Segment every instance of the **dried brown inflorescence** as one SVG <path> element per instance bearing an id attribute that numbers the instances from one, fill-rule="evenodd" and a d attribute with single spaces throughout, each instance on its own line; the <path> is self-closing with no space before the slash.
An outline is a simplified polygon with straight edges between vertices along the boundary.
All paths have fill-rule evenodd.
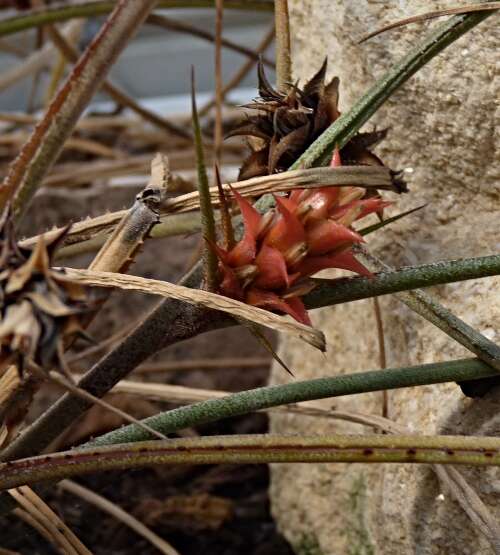
<path id="1" fill-rule="evenodd" d="M 64 342 L 82 333 L 79 322 L 81 314 L 88 310 L 88 301 L 85 289 L 67 278 L 63 272 L 51 267 L 51 258 L 69 228 L 66 228 L 46 244 L 42 235 L 33 250 L 21 248 L 15 238 L 15 233 L 9 210 L 6 210 L 0 222 L 0 372 L 10 364 L 15 363 L 21 373 L 27 363 L 33 363 L 45 369 L 64 368 L 62 357 Z"/>
<path id="2" fill-rule="evenodd" d="M 339 80 L 335 76 L 330 82 L 325 83 L 327 64 L 326 59 L 319 71 L 301 88 L 294 84 L 287 93 L 276 91 L 269 83 L 260 64 L 258 73 L 260 98 L 245 107 L 258 112 L 249 116 L 231 131 L 228 136 L 244 136 L 251 151 L 249 156 L 242 165 L 239 176 L 240 180 L 287 170 L 299 157 L 341 114 L 338 108 L 339 94 Z M 383 165 L 382 161 L 367 149 L 385 137 L 386 130 L 364 133 L 357 133 L 340 151 L 343 164 Z"/>

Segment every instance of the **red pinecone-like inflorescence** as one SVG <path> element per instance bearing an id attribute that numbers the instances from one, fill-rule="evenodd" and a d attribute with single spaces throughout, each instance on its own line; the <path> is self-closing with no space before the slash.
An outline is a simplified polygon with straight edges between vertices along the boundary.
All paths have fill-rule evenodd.
<path id="1" fill-rule="evenodd" d="M 346 269 L 366 276 L 371 274 L 354 256 L 352 247 L 364 240 L 352 227 L 352 223 L 374 212 L 380 215 L 389 203 L 382 199 L 377 191 L 353 186 L 295 190 L 287 196 L 276 196 L 276 209 L 262 215 L 246 200 L 234 191 L 234 196 L 244 219 L 244 236 L 238 243 L 216 248 L 220 263 L 221 279 L 220 292 L 225 295 L 268 310 L 286 313 L 302 323 L 311 324 L 301 297 L 312 287 L 308 277 L 323 269 L 332 268 Z M 326 59 L 319 71 L 301 88 L 293 86 L 285 93 L 273 89 L 259 64 L 259 99 L 246 107 L 258 113 L 247 117 L 228 136 L 245 136 L 251 152 L 240 170 L 239 180 L 285 171 L 340 114 L 338 107 L 338 78 L 326 82 Z M 368 149 L 385 137 L 385 130 L 366 133 L 357 133 L 341 149 L 334 152 L 330 166 L 351 165 L 383 165 L 382 161 Z M 394 179 L 395 188 L 400 192 L 406 191 L 404 182 Z"/>
<path id="2" fill-rule="evenodd" d="M 289 314 L 298 321 L 310 325 L 308 314 L 300 297 L 306 293 L 310 287 L 305 279 L 323 269 L 334 268 L 349 270 L 367 276 L 371 274 L 353 255 L 352 246 L 364 240 L 351 226 L 353 222 L 375 212 L 380 213 L 389 203 L 378 197 L 364 198 L 365 189 L 353 186 L 295 190 L 288 196 L 275 196 L 277 210 L 261 215 L 248 201 L 235 191 L 233 192 L 244 220 L 244 233 L 242 239 L 229 249 L 217 248 L 221 273 L 220 292 L 225 295 L 262 308 Z M 341 166 L 340 154 L 336 149 L 331 162 L 332 167 Z"/>

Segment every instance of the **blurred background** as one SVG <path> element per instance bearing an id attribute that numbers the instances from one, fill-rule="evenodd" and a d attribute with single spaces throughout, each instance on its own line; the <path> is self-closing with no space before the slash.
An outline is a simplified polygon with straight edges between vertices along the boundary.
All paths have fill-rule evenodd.
<path id="1" fill-rule="evenodd" d="M 122 54 L 110 72 L 111 80 L 133 97 L 144 102 L 147 107 L 170 114 L 189 111 L 189 97 L 185 95 L 189 88 L 190 65 L 195 66 L 199 103 L 203 102 L 214 89 L 214 52 L 209 40 L 195 36 L 191 33 L 162 28 L 157 25 L 144 25 L 137 35 Z M 36 78 L 36 87 L 33 81 L 33 72 L 1 91 L 0 98 L 0 110 L 18 110 L 35 109 L 43 105 L 46 89 L 50 82 L 50 69 L 57 55 L 52 49 Z M 224 38 L 254 51 L 274 21 L 272 13 L 226 10 L 224 17 Z M 36 33 L 30 32 L 2 39 L 0 54 L 0 67 L 3 73 L 12 71 L 31 54 L 37 43 Z M 214 35 L 215 21 L 214 9 L 172 9 L 168 10 L 156 10 L 155 14 L 165 17 L 182 25 L 192 26 L 210 35 Z M 248 101 L 256 95 L 256 71 L 250 71 L 229 95 L 229 100 L 236 103 Z M 228 81 L 246 61 L 248 57 L 232 49 L 223 48 L 222 74 L 224 82 Z M 101 25 L 103 18 L 95 18 L 85 22 L 78 41 L 80 49 L 86 46 Z M 266 58 L 275 59 L 272 44 L 266 52 Z M 101 94 L 95 100 L 104 101 L 108 98 Z M 12 10 L 4 10 L 3 15 L 16 13 Z M 273 73 L 268 66 L 269 78 L 273 80 Z"/>

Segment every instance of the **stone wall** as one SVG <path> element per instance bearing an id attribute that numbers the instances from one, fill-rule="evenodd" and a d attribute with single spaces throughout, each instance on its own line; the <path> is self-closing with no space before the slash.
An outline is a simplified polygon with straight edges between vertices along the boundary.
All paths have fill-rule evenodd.
<path id="1" fill-rule="evenodd" d="M 421 71 L 377 113 L 371 124 L 390 128 L 388 139 L 377 151 L 392 168 L 405 168 L 411 193 L 396 199 L 395 213 L 428 202 L 427 208 L 370 237 L 370 247 L 389 264 L 399 266 L 460 257 L 487 255 L 499 251 L 500 191 L 498 187 L 498 155 L 495 146 L 495 98 L 499 97 L 499 80 L 495 78 L 495 48 L 499 40 L 498 19 L 495 15 L 448 48 Z M 272 472 L 273 509 L 280 526 L 299 554 L 320 555 L 404 555 L 446 555 L 492 553 L 491 548 L 428 467 L 408 465 L 298 465 L 274 465 Z M 341 0 L 290 0 L 293 46 L 294 78 L 309 78 L 328 55 L 330 75 L 341 76 L 341 110 L 345 110 L 437 21 L 391 31 L 358 46 L 355 39 L 387 22 L 460 2 Z M 326 332 L 328 343 L 327 357 L 285 337 L 279 353 L 295 371 L 297 380 L 379 368 L 379 355 L 372 299 L 319 310 L 313 314 L 314 324 Z M 419 433 L 467 433 L 497 435 L 500 430 L 500 392 L 494 390 L 483 400 L 466 399 L 454 383 L 393 391 L 389 393 L 389 417 Z M 470 356 L 463 348 L 391 297 L 380 298 L 389 368 Z M 489 278 L 433 288 L 428 291 L 447 307 L 492 340 L 500 340 L 500 279 Z M 299 433 L 367 432 L 352 424 L 302 416 L 276 414 L 271 418 L 274 432 Z M 495 469 L 466 469 L 461 470 L 493 513 L 500 517 L 500 473 Z M 367 413 L 382 414 L 382 393 L 373 393 L 323 401 L 322 406 Z M 274 383 L 290 379 L 279 367 L 273 370 Z"/>

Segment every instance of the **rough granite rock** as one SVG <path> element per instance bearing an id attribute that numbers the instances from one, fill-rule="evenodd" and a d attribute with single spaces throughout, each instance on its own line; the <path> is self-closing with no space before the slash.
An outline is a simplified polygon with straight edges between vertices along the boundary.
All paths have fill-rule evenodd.
<path id="1" fill-rule="evenodd" d="M 499 251 L 500 191 L 498 187 L 499 169 L 495 129 L 495 100 L 499 98 L 500 81 L 495 73 L 495 51 L 499 38 L 498 19 L 495 15 L 457 41 L 421 71 L 378 112 L 372 123 L 390 129 L 388 138 L 377 151 L 392 167 L 405 168 L 411 193 L 396 199 L 395 212 L 428 203 L 425 209 L 369 237 L 370 248 L 393 266 L 424 263 L 442 259 L 492 254 Z M 411 465 L 301 464 L 272 466 L 272 505 L 280 527 L 300 555 L 453 555 L 491 554 L 493 549 L 428 467 Z M 328 55 L 329 75 L 338 74 L 341 80 L 341 111 L 347 108 L 427 31 L 436 21 L 389 32 L 358 46 L 355 39 L 382 24 L 440 7 L 453 6 L 464 2 L 432 2 L 421 0 L 349 0 L 290 0 L 295 78 L 308 79 Z M 373 301 L 367 300 L 315 311 L 313 323 L 327 334 L 328 350 L 327 357 L 284 337 L 279 353 L 293 369 L 298 380 L 379 368 L 380 364 Z M 500 431 L 500 391 L 492 391 L 482 401 L 465 398 L 455 383 L 391 391 L 389 395 L 389 417 L 419 433 L 475 434 L 498 435 Z M 470 356 L 464 349 L 390 296 L 380 298 L 389 368 Z M 500 341 L 500 279 L 488 278 L 429 289 L 430 294 L 492 340 Z M 273 414 L 272 431 L 290 433 L 366 432 L 357 425 L 311 417 Z M 460 469 L 496 518 L 500 518 L 500 472 L 495 469 Z M 382 393 L 373 393 L 322 401 L 322 406 L 373 414 L 382 414 Z M 272 382 L 279 383 L 290 379 L 280 368 L 274 368 Z"/>

